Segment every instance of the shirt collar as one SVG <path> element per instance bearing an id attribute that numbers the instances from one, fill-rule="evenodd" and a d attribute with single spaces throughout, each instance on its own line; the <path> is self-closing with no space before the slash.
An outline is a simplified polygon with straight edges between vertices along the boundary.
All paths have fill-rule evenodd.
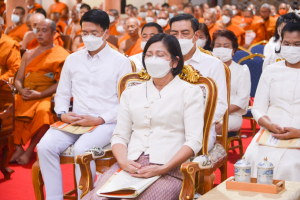
<path id="1" fill-rule="evenodd" d="M 190 60 L 187 61 L 194 61 L 198 63 L 200 63 L 201 59 L 201 53 L 198 47 L 197 46 L 195 52 Z"/>
<path id="2" fill-rule="evenodd" d="M 109 52 L 110 48 L 110 47 L 106 41 L 106 45 L 105 46 L 101 51 L 94 55 L 94 57 L 91 57 L 91 56 L 86 48 L 86 55 L 88 59 L 94 59 L 92 58 L 100 59 L 100 60 L 104 58 L 105 58 L 106 54 Z"/>

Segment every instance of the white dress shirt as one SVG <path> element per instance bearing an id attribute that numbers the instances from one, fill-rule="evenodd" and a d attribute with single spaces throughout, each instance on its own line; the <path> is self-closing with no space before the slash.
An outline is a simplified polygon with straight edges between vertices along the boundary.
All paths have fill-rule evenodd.
<path id="1" fill-rule="evenodd" d="M 140 53 L 129 57 L 129 59 L 135 63 L 136 67 L 136 71 L 137 73 L 139 72 L 144 68 L 142 62 L 142 56 L 143 52 Z"/>
<path id="2" fill-rule="evenodd" d="M 300 69 L 296 69 L 285 66 L 285 61 L 280 61 L 268 66 L 263 72 L 259 81 L 252 110 L 252 114 L 257 122 L 262 116 L 268 116 L 273 124 L 275 123 L 282 127 L 292 127 L 300 130 Z M 259 145 L 256 141 L 260 134 L 256 134 L 246 151 L 245 156 L 252 165 L 252 177 L 256 177 L 257 172 L 256 165 L 266 157 L 275 166 L 274 171 L 274 179 L 290 181 L 300 181 L 300 150 L 298 149 L 277 148 L 263 145 Z"/>
<path id="3" fill-rule="evenodd" d="M 182 80 L 177 76 L 159 92 L 153 83 L 152 79 L 139 85 L 127 88 L 123 93 L 121 98 L 116 127 L 111 140 L 111 145 L 119 143 L 128 147 L 128 159 L 136 161 L 143 152 L 150 157 L 150 162 L 157 164 L 166 164 L 180 149 L 184 145 L 189 146 L 193 151 L 195 155 L 199 152 L 202 147 L 203 133 L 204 116 L 203 93 L 199 86 L 192 85 Z"/>
<path id="4" fill-rule="evenodd" d="M 264 56 L 265 56 L 263 64 L 263 70 L 269 65 L 275 63 L 278 58 L 282 59 L 282 57 L 280 53 L 276 53 L 275 51 L 276 49 L 279 50 L 280 46 L 280 39 L 275 42 L 275 37 L 272 37 L 266 45 L 265 44 L 264 51 Z"/>
<path id="5" fill-rule="evenodd" d="M 90 55 L 86 49 L 76 52 L 68 56 L 64 64 L 62 71 L 55 98 L 55 113 L 68 112 L 70 103 L 70 99 L 73 95 L 73 112 L 83 115 L 82 114 L 102 117 L 106 123 L 115 123 L 117 115 L 119 102 L 118 97 L 118 84 L 120 79 L 126 74 L 132 72 L 131 64 L 128 58 L 127 58 L 107 45 L 97 54 L 92 57 Z"/>
<path id="6" fill-rule="evenodd" d="M 243 121 L 242 116 L 243 115 L 247 113 L 249 102 L 251 86 L 251 81 L 249 68 L 245 65 L 240 65 L 233 61 L 229 67 L 231 72 L 231 81 L 230 100 L 230 104 L 235 105 L 241 108 L 241 109 L 235 112 L 229 114 L 228 129 L 228 131 L 238 131 L 241 127 Z"/>

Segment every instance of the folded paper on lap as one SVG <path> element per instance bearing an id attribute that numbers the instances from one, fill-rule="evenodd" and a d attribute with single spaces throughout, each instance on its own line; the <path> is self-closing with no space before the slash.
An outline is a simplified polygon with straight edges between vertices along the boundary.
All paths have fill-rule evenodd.
<path id="1" fill-rule="evenodd" d="M 64 122 L 59 121 L 55 123 L 50 126 L 52 128 L 66 132 L 68 132 L 74 134 L 82 134 L 93 131 L 97 126 L 91 126 L 87 127 L 79 126 L 73 126 L 68 123 L 64 123 Z"/>

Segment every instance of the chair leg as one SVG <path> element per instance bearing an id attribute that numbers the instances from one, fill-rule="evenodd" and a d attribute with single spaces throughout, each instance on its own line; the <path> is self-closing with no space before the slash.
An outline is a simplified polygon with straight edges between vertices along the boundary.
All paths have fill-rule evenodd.
<path id="1" fill-rule="evenodd" d="M 215 176 L 213 172 L 211 175 L 205 175 L 204 178 L 204 194 L 208 192 L 213 188 Z"/>
<path id="2" fill-rule="evenodd" d="M 32 169 L 32 180 L 34 189 L 35 197 L 36 200 L 44 200 L 44 194 L 43 187 L 44 183 L 43 181 L 41 172 L 39 162 L 38 160 L 33 164 Z"/>
<path id="3" fill-rule="evenodd" d="M 240 148 L 239 146 L 240 154 L 240 158 L 242 158 L 244 154 L 243 153 L 243 144 L 241 138 L 239 140 L 239 144 Z"/>
<path id="4" fill-rule="evenodd" d="M 75 196 L 78 197 L 77 186 L 76 174 L 75 169 L 75 164 L 73 164 L 73 169 L 74 183 L 74 187 L 76 190 Z"/>
<path id="5" fill-rule="evenodd" d="M 221 172 L 221 182 L 225 181 L 227 178 L 227 158 L 225 163 L 224 161 L 224 164 L 219 168 Z"/>
<path id="6" fill-rule="evenodd" d="M 13 155 L 14 149 L 13 138 L 12 136 L 8 138 L 7 137 L 8 143 L 8 145 L 4 146 L 2 149 L 1 161 L 0 166 L 0 170 L 3 174 L 5 179 L 10 179 L 10 175 L 15 171 L 11 169 L 8 166 L 10 160 L 12 155 Z"/>

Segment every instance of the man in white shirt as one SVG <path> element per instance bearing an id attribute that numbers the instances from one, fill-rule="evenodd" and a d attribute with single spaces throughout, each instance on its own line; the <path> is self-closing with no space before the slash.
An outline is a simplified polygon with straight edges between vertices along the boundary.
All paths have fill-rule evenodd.
<path id="1" fill-rule="evenodd" d="M 214 144 L 216 140 L 216 136 L 215 123 L 222 118 L 226 111 L 228 107 L 227 100 L 227 89 L 225 71 L 223 64 L 220 60 L 214 57 L 204 53 L 199 50 L 196 45 L 196 42 L 199 38 L 200 33 L 199 28 L 199 24 L 198 20 L 189 14 L 181 14 L 174 17 L 170 20 L 170 24 L 171 30 L 170 34 L 174 35 L 179 41 L 185 63 L 183 64 L 191 65 L 200 72 L 203 76 L 211 78 L 215 80 L 218 87 L 218 97 L 216 109 L 214 116 L 213 123 L 210 134 L 209 143 L 209 150 L 212 149 Z"/>
<path id="2" fill-rule="evenodd" d="M 163 30 L 161 26 L 156 23 L 152 22 L 146 24 L 142 27 L 141 34 L 142 38 L 141 45 L 141 49 L 145 50 L 144 49 L 144 48 L 148 40 L 153 36 L 160 33 L 163 33 Z M 136 72 L 138 72 L 140 71 L 144 68 L 142 62 L 142 58 L 143 52 L 140 53 L 129 57 L 129 59 L 135 63 L 136 67 Z"/>
<path id="3" fill-rule="evenodd" d="M 47 200 L 63 200 L 63 189 L 59 155 L 69 146 L 74 144 L 74 158 L 78 155 L 83 153 L 91 147 L 103 147 L 110 143 L 111 136 L 115 127 L 119 103 L 118 94 L 118 83 L 122 76 L 132 71 L 130 61 L 123 55 L 109 47 L 106 41 L 109 36 L 109 18 L 106 12 L 94 9 L 84 14 L 80 22 L 82 29 L 82 38 L 86 48 L 72 54 L 66 59 L 61 75 L 55 98 L 55 111 L 61 121 L 74 125 L 89 126 L 99 125 L 93 131 L 81 135 L 77 135 L 50 128 L 37 146 L 40 166 L 46 188 Z M 78 185 L 81 176 L 79 166 L 76 165 L 76 180 Z M 68 113 L 71 97 L 73 97 L 73 111 Z M 93 177 L 95 177 L 95 163 L 91 163 Z M 78 190 L 78 198 L 80 198 L 81 190 Z"/>

